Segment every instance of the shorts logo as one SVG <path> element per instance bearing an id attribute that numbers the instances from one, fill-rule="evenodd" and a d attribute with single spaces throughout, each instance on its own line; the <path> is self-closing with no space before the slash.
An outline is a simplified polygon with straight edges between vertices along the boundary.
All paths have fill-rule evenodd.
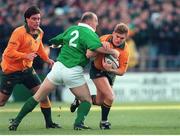
<path id="1" fill-rule="evenodd" d="M 34 76 L 36 74 L 35 70 L 33 70 L 32 73 Z"/>

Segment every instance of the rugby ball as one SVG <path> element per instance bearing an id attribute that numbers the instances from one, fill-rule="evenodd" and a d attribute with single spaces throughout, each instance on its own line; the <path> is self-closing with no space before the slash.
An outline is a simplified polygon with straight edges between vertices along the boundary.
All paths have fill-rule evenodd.
<path id="1" fill-rule="evenodd" d="M 109 54 L 106 54 L 104 58 L 105 63 L 112 64 L 112 68 L 115 69 L 119 68 L 119 61 L 113 56 Z"/>

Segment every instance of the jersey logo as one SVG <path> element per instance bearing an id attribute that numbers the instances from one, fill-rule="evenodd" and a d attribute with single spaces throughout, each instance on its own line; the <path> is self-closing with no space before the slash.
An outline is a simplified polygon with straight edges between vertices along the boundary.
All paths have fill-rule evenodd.
<path id="1" fill-rule="evenodd" d="M 27 45 L 30 46 L 32 46 L 32 40 L 28 41 Z"/>

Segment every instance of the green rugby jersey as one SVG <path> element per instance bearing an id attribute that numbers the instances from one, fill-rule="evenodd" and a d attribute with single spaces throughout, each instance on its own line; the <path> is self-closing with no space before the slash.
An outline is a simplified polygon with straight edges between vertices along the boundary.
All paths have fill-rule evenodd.
<path id="1" fill-rule="evenodd" d="M 60 34 L 53 38 L 49 40 L 51 44 L 59 45 L 63 45 L 61 51 L 58 56 L 57 59 L 57 61 L 59 61 L 63 63 L 66 67 L 70 68 L 78 65 L 83 67 L 88 63 L 89 59 L 86 58 L 86 50 L 89 49 L 93 51 L 98 48 L 102 46 L 102 45 L 98 36 L 89 25 L 83 23 L 79 23 L 78 26 L 72 26 L 67 29 L 64 33 Z"/>

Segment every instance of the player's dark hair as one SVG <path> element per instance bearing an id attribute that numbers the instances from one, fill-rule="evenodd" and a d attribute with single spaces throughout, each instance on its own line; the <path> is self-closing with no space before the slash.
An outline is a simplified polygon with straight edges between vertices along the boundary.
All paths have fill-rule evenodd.
<path id="1" fill-rule="evenodd" d="M 32 6 L 30 7 L 25 11 L 24 16 L 25 21 L 26 23 L 26 18 L 30 18 L 31 16 L 36 14 L 40 14 L 40 9 L 36 6 Z"/>
<path id="2" fill-rule="evenodd" d="M 86 12 L 82 15 L 81 20 L 81 22 L 85 22 L 89 20 L 92 20 L 96 15 L 92 12 Z"/>
<path id="3" fill-rule="evenodd" d="M 128 32 L 128 26 L 127 25 L 123 23 L 120 23 L 116 25 L 114 29 L 114 32 L 121 34 L 127 34 Z"/>

